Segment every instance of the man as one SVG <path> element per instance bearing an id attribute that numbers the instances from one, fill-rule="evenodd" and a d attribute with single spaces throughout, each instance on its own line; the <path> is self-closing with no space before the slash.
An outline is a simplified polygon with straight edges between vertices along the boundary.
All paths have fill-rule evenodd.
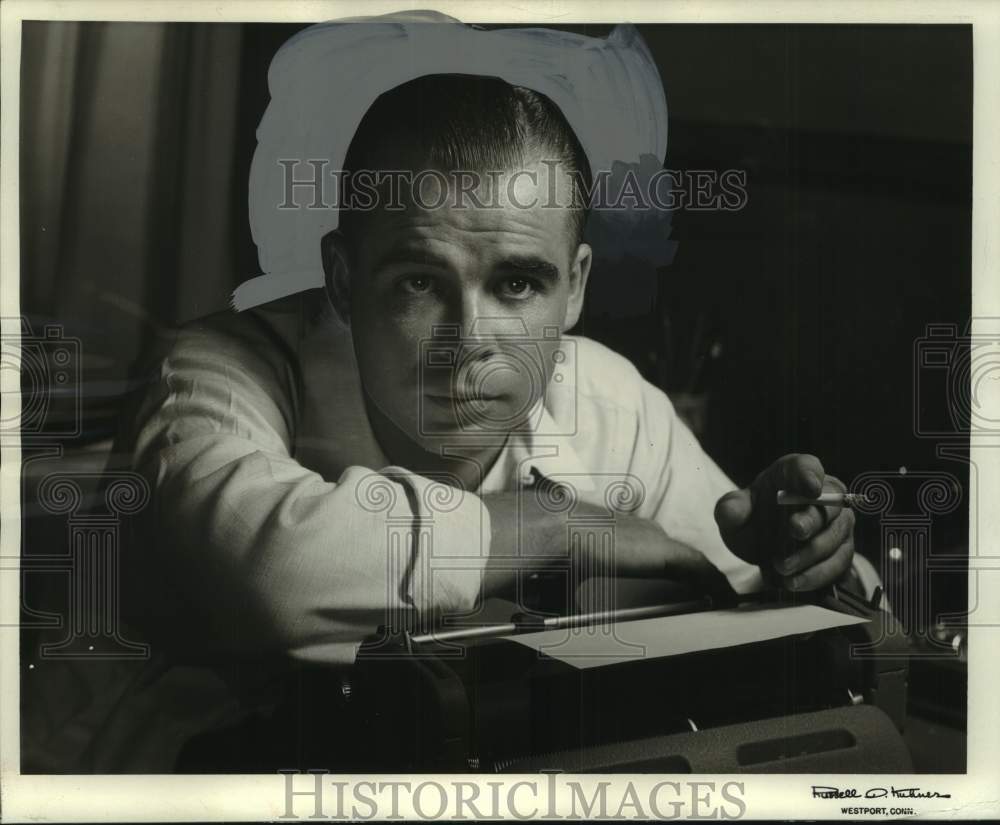
<path id="1" fill-rule="evenodd" d="M 593 252 L 582 240 L 590 166 L 582 144 L 559 108 L 546 95 L 490 77 L 445 74 L 419 77 L 386 91 L 367 109 L 346 155 L 339 228 L 314 239 L 321 252 L 325 286 L 235 313 L 225 313 L 182 327 L 164 355 L 125 441 L 154 489 L 145 548 L 125 560 L 130 614 L 174 669 L 227 661 L 302 659 L 346 666 L 379 626 L 428 627 L 448 616 L 474 623 L 485 599 L 523 597 L 534 573 L 559 568 L 576 583 L 595 573 L 619 579 L 680 580 L 716 592 L 754 590 L 766 578 L 792 590 L 814 590 L 838 581 L 851 572 L 853 515 L 837 507 L 777 508 L 778 488 L 809 497 L 844 488 L 814 456 L 785 455 L 740 491 L 704 453 L 662 392 L 645 382 L 630 363 L 597 343 L 564 335 L 580 318 Z M 188 693 L 185 725 L 175 727 L 170 752 L 193 730 L 230 718 L 248 699 L 246 685 L 218 682 L 201 694 Z M 613 517 L 616 540 L 610 554 L 568 539 L 570 521 Z M 626 486 L 625 501 L 606 495 L 620 481 Z M 404 178 L 427 186 L 390 188 Z M 409 174 L 365 178 L 372 170 Z M 552 502 L 568 494 L 572 507 Z"/>

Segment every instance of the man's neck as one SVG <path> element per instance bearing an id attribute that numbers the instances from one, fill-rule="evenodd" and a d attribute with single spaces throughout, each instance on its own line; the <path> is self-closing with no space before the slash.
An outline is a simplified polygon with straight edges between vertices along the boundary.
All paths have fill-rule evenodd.
<path id="1" fill-rule="evenodd" d="M 467 435 L 460 435 L 452 439 L 442 438 L 439 452 L 433 452 L 415 443 L 396 424 L 390 420 L 366 394 L 365 407 L 376 440 L 387 458 L 394 464 L 421 475 L 438 478 L 466 490 L 473 491 L 479 488 L 486 475 L 495 463 L 505 444 L 494 436 L 484 442 L 471 443 Z"/>

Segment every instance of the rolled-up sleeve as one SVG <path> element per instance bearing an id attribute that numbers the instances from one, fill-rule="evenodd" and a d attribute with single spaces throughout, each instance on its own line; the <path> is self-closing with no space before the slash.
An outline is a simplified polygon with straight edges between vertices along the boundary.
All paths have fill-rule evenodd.
<path id="1" fill-rule="evenodd" d="M 142 549 L 125 558 L 131 617 L 177 652 L 186 651 L 196 658 L 222 651 L 239 654 L 284 653 L 345 663 L 353 660 L 360 642 L 379 626 L 426 625 L 442 613 L 470 611 L 479 597 L 481 574 L 489 550 L 490 518 L 479 497 L 397 468 L 347 467 L 337 480 L 327 480 L 292 458 L 295 395 L 288 365 L 258 340 L 225 335 L 197 326 L 184 330 L 162 360 L 138 413 L 131 443 L 134 467 L 148 477 L 153 499 L 144 516 Z"/>

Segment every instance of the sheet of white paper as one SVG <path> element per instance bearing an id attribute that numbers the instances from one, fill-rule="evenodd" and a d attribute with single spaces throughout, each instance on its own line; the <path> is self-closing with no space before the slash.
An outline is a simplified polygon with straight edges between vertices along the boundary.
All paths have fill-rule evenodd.
<path id="1" fill-rule="evenodd" d="M 506 637 L 580 669 L 601 666 L 640 658 L 656 658 L 740 645 L 861 623 L 869 620 L 814 605 L 776 606 L 748 605 L 738 608 L 645 619 L 602 626 L 555 630 L 513 635 Z"/>

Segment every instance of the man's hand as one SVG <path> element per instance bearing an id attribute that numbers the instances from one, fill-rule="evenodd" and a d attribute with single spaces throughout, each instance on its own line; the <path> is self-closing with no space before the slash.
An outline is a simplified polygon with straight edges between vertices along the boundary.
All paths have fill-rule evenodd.
<path id="1" fill-rule="evenodd" d="M 854 549 L 853 531 L 855 519 L 852 509 L 835 506 L 808 505 L 801 507 L 777 506 L 776 495 L 779 489 L 813 499 L 825 491 L 845 492 L 846 487 L 839 479 L 825 474 L 822 464 L 815 456 L 793 454 L 782 457 L 758 476 L 749 488 L 726 494 L 716 504 L 715 517 L 725 543 L 739 557 L 762 568 L 766 577 L 772 579 L 777 575 L 788 589 L 798 591 L 815 590 L 840 580 L 850 572 Z"/>
<path id="2" fill-rule="evenodd" d="M 653 521 L 619 513 L 614 515 L 614 545 L 608 558 L 595 556 L 602 542 L 570 541 L 567 512 L 552 512 L 539 504 L 539 498 L 532 489 L 520 492 L 487 495 L 482 498 L 490 513 L 492 540 L 484 594 L 510 597 L 518 572 L 566 569 L 567 565 L 578 573 L 577 580 L 592 576 L 632 577 L 666 579 L 689 584 L 699 593 L 728 598 L 734 595 L 727 579 L 701 552 L 668 537 L 659 524 Z M 606 508 L 577 501 L 572 509 L 574 520 L 585 524 L 584 515 L 591 514 L 600 522 L 608 517 Z"/>

